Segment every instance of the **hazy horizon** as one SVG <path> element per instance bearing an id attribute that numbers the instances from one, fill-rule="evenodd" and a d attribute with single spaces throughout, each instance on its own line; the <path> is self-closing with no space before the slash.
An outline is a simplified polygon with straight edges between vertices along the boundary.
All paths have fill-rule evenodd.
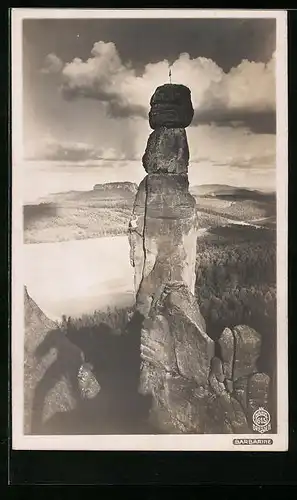
<path id="1" fill-rule="evenodd" d="M 73 191 L 87 191 L 92 190 L 95 184 L 104 184 L 110 182 L 133 182 L 139 184 L 146 174 L 140 160 L 130 161 L 105 161 L 89 164 L 77 164 L 61 162 L 43 161 L 25 162 L 25 166 L 20 164 L 19 168 L 24 168 L 25 174 L 23 178 L 23 203 L 31 203 L 52 194 Z M 264 167 L 254 168 L 252 173 L 246 168 L 232 168 L 223 164 L 219 165 L 209 162 L 190 162 L 188 175 L 190 186 L 213 184 L 227 185 L 240 188 L 255 189 L 266 191 L 275 191 L 275 171 Z"/>

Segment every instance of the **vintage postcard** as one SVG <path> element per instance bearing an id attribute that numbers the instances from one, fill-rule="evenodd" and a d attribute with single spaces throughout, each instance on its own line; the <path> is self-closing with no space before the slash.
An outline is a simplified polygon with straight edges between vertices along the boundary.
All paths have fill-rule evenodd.
<path id="1" fill-rule="evenodd" d="M 83 450 L 181 450 L 285 451 L 288 447 L 287 278 L 287 20 L 285 11 L 148 9 L 107 10 L 35 9 L 16 8 L 11 10 L 12 149 L 12 449 Z"/>

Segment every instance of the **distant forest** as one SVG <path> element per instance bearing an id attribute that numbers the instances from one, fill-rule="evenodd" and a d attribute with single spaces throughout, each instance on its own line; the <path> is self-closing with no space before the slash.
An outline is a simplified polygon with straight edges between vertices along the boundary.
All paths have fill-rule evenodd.
<path id="1" fill-rule="evenodd" d="M 131 187 L 129 183 L 111 183 L 107 185 L 97 185 L 93 191 L 60 193 L 51 196 L 37 204 L 24 206 L 24 240 L 25 244 L 36 243 L 44 243 L 110 236 L 115 236 L 127 234 L 128 226 L 135 196 L 136 185 Z M 221 193 L 216 196 L 203 196 L 193 193 L 196 199 L 199 228 L 216 227 L 228 223 L 229 219 L 250 222 L 262 220 L 261 224 L 275 224 L 276 204 L 274 195 L 267 195 L 237 190 L 231 194 Z M 226 192 L 230 192 L 230 186 Z"/>
<path id="2" fill-rule="evenodd" d="M 207 324 L 207 331 L 211 337 L 217 338 L 226 326 L 233 326 L 237 324 L 248 324 L 262 334 L 265 352 L 265 344 L 269 345 L 269 352 L 273 353 L 276 335 L 276 234 L 274 230 L 250 228 L 243 226 L 214 228 L 211 233 L 204 238 L 199 238 L 197 242 L 196 289 L 196 295 Z M 262 369 L 271 373 L 273 369 L 274 361 L 273 357 L 264 356 L 262 362 Z"/>

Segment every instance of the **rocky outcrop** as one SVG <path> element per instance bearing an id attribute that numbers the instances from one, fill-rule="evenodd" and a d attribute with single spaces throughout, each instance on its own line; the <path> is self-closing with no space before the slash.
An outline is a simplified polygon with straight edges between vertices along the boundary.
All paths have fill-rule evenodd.
<path id="1" fill-rule="evenodd" d="M 168 283 L 181 282 L 185 283 L 194 294 L 197 228 L 196 202 L 189 192 L 187 169 L 189 158 L 189 153 L 185 127 L 190 123 L 193 116 L 190 90 L 182 85 L 170 85 L 158 87 L 151 99 L 150 121 L 151 127 L 155 129 L 149 138 L 143 160 L 143 165 L 148 174 L 140 184 L 136 196 L 129 227 L 130 252 L 131 262 L 135 269 L 136 309 L 147 318 L 153 301 L 159 296 L 163 286 Z M 183 123 L 171 122 L 161 109 L 177 104 L 181 110 L 179 118 Z"/>
<path id="2" fill-rule="evenodd" d="M 42 432 L 44 424 L 57 413 L 70 411 L 77 408 L 82 398 L 92 398 L 99 392 L 100 387 L 92 374 L 89 366 L 84 365 L 84 357 L 82 351 L 69 340 L 58 325 L 47 317 L 30 296 L 25 286 L 24 295 L 25 329 L 24 350 L 24 433 L 26 434 Z"/>
<path id="3" fill-rule="evenodd" d="M 135 271 L 136 310 L 144 319 L 141 335 L 141 349 L 142 363 L 140 389 L 141 393 L 153 395 L 152 424 L 179 432 L 185 432 L 188 425 L 193 431 L 198 428 L 202 433 L 205 420 L 203 415 L 207 408 L 208 380 L 211 360 L 214 355 L 214 343 L 205 332 L 205 323 L 194 295 L 197 229 L 196 200 L 190 195 L 187 171 L 189 159 L 189 152 L 185 127 L 191 122 L 193 109 L 189 89 L 181 85 L 165 85 L 158 88 L 151 99 L 150 124 L 154 130 L 149 137 L 142 164 L 148 174 L 140 184 L 135 199 L 129 233 L 131 262 Z"/>
<path id="4" fill-rule="evenodd" d="M 270 380 L 268 375 L 256 372 L 234 379 L 233 373 L 227 370 L 222 358 L 214 355 L 219 349 L 219 341 L 216 345 L 205 332 L 205 324 L 196 301 L 184 283 L 167 284 L 160 298 L 151 306 L 148 318 L 144 319 L 141 337 L 141 353 L 142 361 L 140 385 L 140 393 L 153 396 L 153 404 L 150 414 L 151 423 L 164 431 L 172 433 L 186 432 L 205 433 L 252 433 L 252 420 L 254 412 L 259 408 L 269 409 L 269 388 Z M 251 350 L 249 342 L 255 331 L 245 325 L 238 325 L 237 330 L 242 330 L 246 332 L 241 346 Z M 232 359 L 236 358 L 236 347 L 233 343 Z M 258 369 L 253 363 L 253 371 Z"/>
<path id="5" fill-rule="evenodd" d="M 152 132 L 149 137 L 144 155 L 142 159 L 145 170 L 149 173 L 163 173 L 188 174 L 189 153 L 188 144 L 185 129 L 181 128 L 172 128 L 160 127 Z"/>
<path id="6" fill-rule="evenodd" d="M 194 296 L 183 282 L 176 282 L 165 286 L 159 298 L 155 301 L 150 309 L 148 318 L 144 319 L 141 338 L 141 348 L 142 364 L 140 386 L 141 394 L 152 394 L 154 402 L 150 417 L 154 426 L 158 421 L 163 429 L 171 427 L 177 432 L 185 432 L 188 425 L 192 430 L 202 429 L 205 421 L 204 413 L 206 408 L 208 380 L 211 360 L 214 354 L 214 342 L 205 334 L 205 324 Z"/>
<path id="7" fill-rule="evenodd" d="M 195 205 L 195 201 L 188 191 L 188 181 L 186 175 L 150 174 L 141 182 L 135 201 L 130 227 L 131 261 L 135 268 L 135 286 L 137 294 L 137 309 L 147 317 L 152 299 L 162 284 L 169 282 L 182 281 L 186 283 L 192 293 L 194 292 L 197 230 L 197 223 Z"/>
<path id="8" fill-rule="evenodd" d="M 225 421 L 226 428 L 235 433 L 252 433 L 252 418 L 254 413 L 257 409 L 262 407 L 269 411 L 269 393 L 270 379 L 268 375 L 262 373 L 258 373 L 257 362 L 260 354 L 262 341 L 260 335 L 252 328 L 246 325 L 238 325 L 232 329 L 227 328 L 223 331 L 217 343 L 221 353 L 220 357 L 216 357 L 212 359 L 209 381 L 210 386 L 216 398 L 214 413 L 221 414 L 221 421 Z"/>
<path id="9" fill-rule="evenodd" d="M 156 129 L 164 126 L 168 128 L 185 128 L 190 125 L 193 118 L 194 112 L 191 100 L 191 92 L 186 86 L 174 84 L 166 84 L 157 88 L 150 101 L 151 108 L 149 114 L 149 122 L 152 129 Z"/>
<path id="10" fill-rule="evenodd" d="M 149 119 L 153 131 L 149 138 L 143 158 L 143 165 L 147 175 L 140 184 L 136 195 L 129 227 L 130 255 L 131 264 L 134 268 L 136 303 L 136 310 L 143 318 L 141 333 L 141 361 L 140 392 L 153 398 L 150 416 L 151 424 L 165 432 L 216 433 L 251 433 L 253 428 L 252 420 L 256 406 L 266 408 L 269 400 L 269 377 L 258 372 L 257 363 L 261 350 L 261 335 L 246 324 L 224 329 L 216 344 L 207 333 L 204 319 L 201 314 L 197 299 L 194 295 L 197 233 L 197 217 L 195 200 L 190 193 L 187 173 L 189 154 L 185 127 L 189 125 L 193 116 L 189 88 L 176 85 L 165 85 L 157 89 L 152 97 Z"/>

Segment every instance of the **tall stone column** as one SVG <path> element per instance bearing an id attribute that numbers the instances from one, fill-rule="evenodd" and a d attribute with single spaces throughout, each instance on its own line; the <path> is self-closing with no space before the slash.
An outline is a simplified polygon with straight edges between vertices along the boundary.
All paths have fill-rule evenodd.
<path id="1" fill-rule="evenodd" d="M 193 117 L 193 110 L 190 91 L 186 86 L 169 84 L 157 88 L 150 102 L 149 122 L 152 129 L 143 158 L 143 166 L 147 174 L 139 185 L 134 204 L 129 233 L 131 253 L 131 262 L 135 270 L 136 310 L 144 316 L 141 338 L 142 368 L 141 373 L 141 391 L 153 395 L 153 413 L 156 420 L 165 412 L 166 430 L 172 426 L 177 432 L 184 424 L 179 424 L 179 407 L 171 401 L 176 392 L 181 393 L 178 387 L 186 382 L 194 383 L 203 388 L 207 386 L 211 359 L 214 354 L 214 344 L 205 331 L 205 323 L 194 296 L 197 230 L 196 200 L 190 195 L 188 177 L 189 150 L 185 128 L 189 125 Z"/>
<path id="2" fill-rule="evenodd" d="M 197 216 L 194 198 L 189 193 L 188 173 L 189 151 L 185 129 L 191 122 L 193 115 L 190 91 L 185 85 L 169 85 L 158 87 L 152 97 L 149 118 L 150 125 L 154 130 L 149 136 L 142 163 L 147 174 L 139 185 L 134 204 L 129 233 L 131 256 L 131 263 L 134 267 L 136 302 L 136 310 L 142 319 L 140 392 L 152 396 L 150 419 L 154 426 L 168 433 L 239 433 L 264 432 L 261 422 L 269 415 L 269 376 L 258 370 L 257 362 L 261 351 L 261 335 L 246 324 L 225 329 L 217 342 L 217 348 L 206 332 L 206 326 L 194 294 L 197 229 Z M 271 423 L 267 420 L 267 431 Z"/>
<path id="3" fill-rule="evenodd" d="M 151 110 L 149 114 L 150 125 L 154 130 L 149 137 L 143 160 L 143 165 L 147 175 L 140 184 L 135 200 L 130 227 L 131 262 L 135 269 L 135 291 L 137 295 L 136 307 L 146 318 L 148 314 L 152 301 L 161 293 L 162 287 L 170 282 L 184 282 L 194 294 L 197 227 L 195 200 L 189 193 L 188 173 L 189 151 L 185 127 L 192 121 L 193 111 L 189 89 L 182 85 L 169 84 L 158 87 L 151 99 Z"/>

